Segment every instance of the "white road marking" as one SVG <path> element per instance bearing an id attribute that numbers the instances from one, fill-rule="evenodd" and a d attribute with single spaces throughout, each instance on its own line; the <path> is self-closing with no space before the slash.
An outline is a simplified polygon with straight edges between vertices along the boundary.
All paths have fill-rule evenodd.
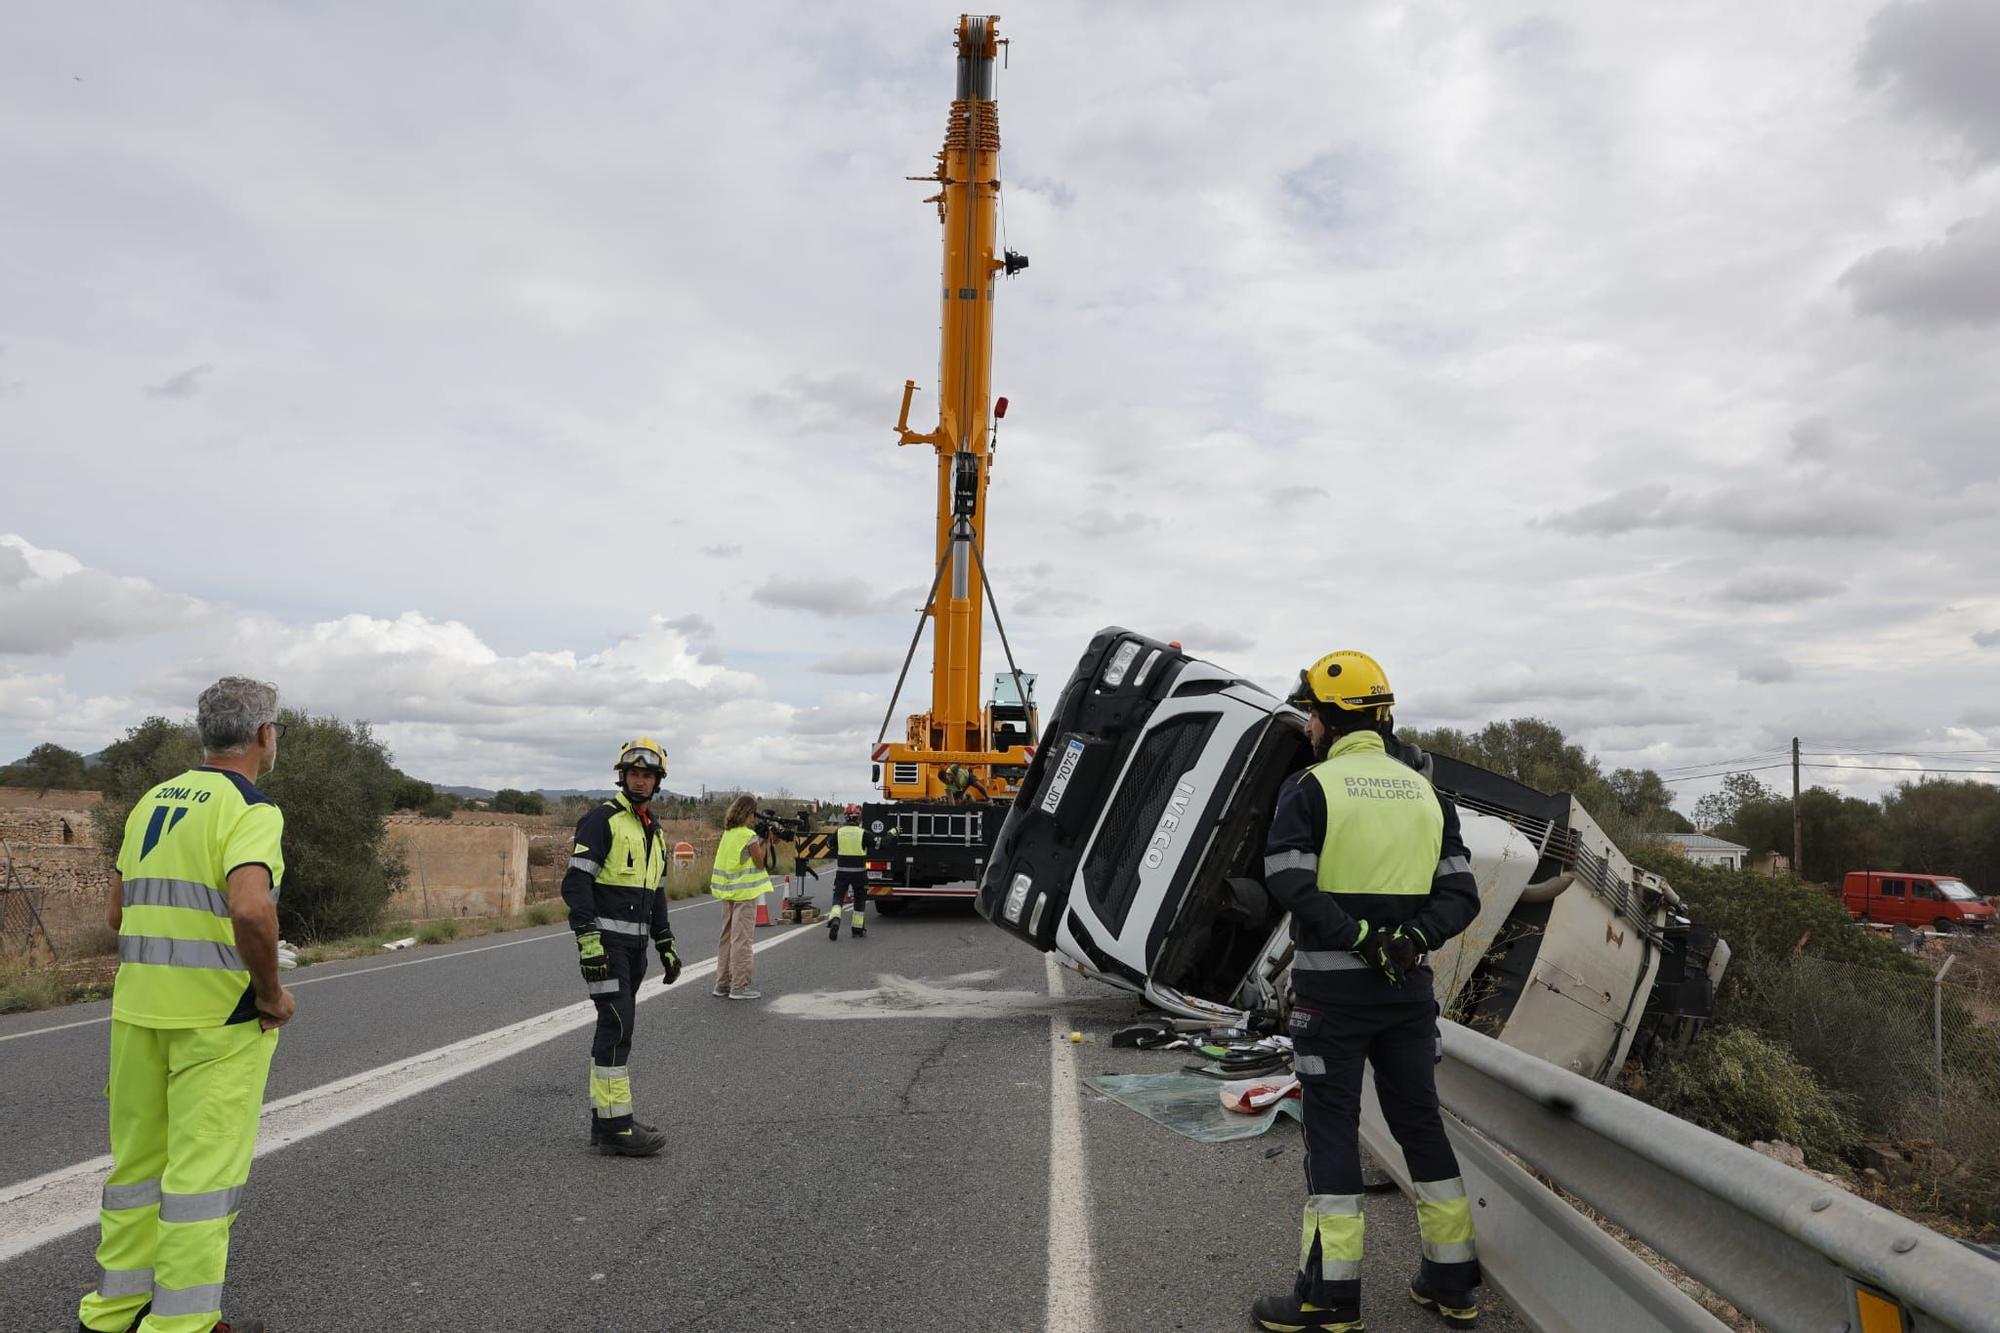
<path id="1" fill-rule="evenodd" d="M 468 949 L 381 964 L 323 976 L 312 976 L 284 982 L 288 989 L 412 966 L 452 960 L 494 950 L 545 940 L 565 937 L 563 930 L 552 930 L 545 934 Z M 106 1014 L 99 1017 L 0 1036 L 0 1043 L 88 1026 L 107 1023 L 110 1017 Z M 669 909 L 670 914 L 719 901 L 714 898 Z"/>
<path id="2" fill-rule="evenodd" d="M 328 1131 L 523 1052 L 595 1021 L 595 1004 L 586 1000 L 268 1103 L 262 1113 L 256 1156 L 261 1157 Z M 107 1154 L 0 1189 L 0 1264 L 96 1223 L 102 1186 L 113 1162 Z M 689 983 L 714 973 L 716 959 L 686 965 L 675 991 L 686 991 Z M 805 925 L 752 945 L 758 953 L 816 929 Z M 668 987 L 644 987 L 636 999 L 642 1004 L 670 992 Z"/>
<path id="3" fill-rule="evenodd" d="M 1090 1227 L 1088 1176 L 1081 1113 L 1081 1084 L 1075 1048 L 1067 1039 L 1069 1024 L 1061 1014 L 1050 1016 L 1051 1070 L 1051 1122 L 1049 1152 L 1049 1205 L 1045 1333 L 1088 1333 L 1099 1328 Z M 1066 995 L 1062 972 L 1052 953 L 1044 957 L 1050 996 L 1060 999 Z"/>
<path id="4" fill-rule="evenodd" d="M 1132 1007 L 1129 995 L 1108 995 L 1099 999 L 1076 999 L 1027 990 L 1001 990 L 951 984 L 964 978 L 947 978 L 937 982 L 894 974 L 877 974 L 875 988 L 834 991 L 789 992 L 772 1001 L 773 1012 L 810 1021 L 873 1019 L 1004 1019 L 1052 1013 L 1069 1014 L 1071 1019 L 1099 1004 L 1123 1013 Z M 966 975 L 972 979 L 990 979 L 996 971 Z"/>

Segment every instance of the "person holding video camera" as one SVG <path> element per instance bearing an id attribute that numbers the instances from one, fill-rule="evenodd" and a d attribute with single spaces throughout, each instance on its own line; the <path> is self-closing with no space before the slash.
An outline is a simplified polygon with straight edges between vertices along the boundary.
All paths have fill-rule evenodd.
<path id="1" fill-rule="evenodd" d="M 767 871 L 776 831 L 758 817 L 755 797 L 745 792 L 732 799 L 724 814 L 724 832 L 717 849 L 710 882 L 710 894 L 721 903 L 723 913 L 713 995 L 734 1000 L 756 1000 L 762 994 L 752 987 L 754 958 L 752 945 L 756 898 L 773 890 Z"/>

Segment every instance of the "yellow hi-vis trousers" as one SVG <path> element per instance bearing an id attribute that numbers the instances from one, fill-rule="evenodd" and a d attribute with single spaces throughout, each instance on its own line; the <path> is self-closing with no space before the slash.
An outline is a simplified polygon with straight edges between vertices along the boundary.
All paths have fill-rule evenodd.
<path id="1" fill-rule="evenodd" d="M 229 1235 L 249 1172 L 269 1068 L 279 1033 L 262 1031 L 255 1021 L 210 1028 L 157 1029 L 112 1021 L 109 1100 L 112 1168 L 102 1194 L 98 1287 L 80 1301 L 79 1319 L 88 1330 L 127 1330 L 140 1308 L 152 1302 L 140 1333 L 209 1333 L 220 1317 Z"/>

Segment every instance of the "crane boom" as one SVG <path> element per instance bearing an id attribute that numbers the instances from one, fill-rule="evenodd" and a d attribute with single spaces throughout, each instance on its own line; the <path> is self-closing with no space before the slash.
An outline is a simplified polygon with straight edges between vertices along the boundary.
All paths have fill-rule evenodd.
<path id="1" fill-rule="evenodd" d="M 1023 696 L 1002 705 L 998 728 L 993 708 L 982 704 L 982 624 L 987 598 L 983 551 L 994 410 L 991 377 L 995 277 L 1027 267 L 1026 258 L 998 250 L 999 142 L 996 70 L 1001 45 L 995 16 L 961 15 L 957 31 L 956 89 L 934 173 L 912 179 L 937 182 L 939 189 L 924 202 L 936 204 L 943 233 L 937 423 L 928 433 L 911 429 L 909 415 L 916 384 L 906 380 L 897 428 L 899 445 L 930 444 L 936 455 L 935 577 L 925 611 L 933 632 L 930 710 L 908 718 L 904 743 L 876 747 L 882 793 L 891 800 L 934 800 L 946 794 L 940 774 L 953 763 L 970 768 L 989 797 L 1012 796 L 1013 781 L 1028 763 L 1032 700 Z"/>

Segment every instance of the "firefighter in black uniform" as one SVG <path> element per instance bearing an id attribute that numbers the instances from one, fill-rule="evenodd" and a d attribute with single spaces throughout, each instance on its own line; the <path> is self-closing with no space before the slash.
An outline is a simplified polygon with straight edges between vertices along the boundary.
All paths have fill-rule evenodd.
<path id="1" fill-rule="evenodd" d="M 1380 666 L 1361 652 L 1332 652 L 1304 671 L 1291 701 L 1307 711 L 1317 762 L 1282 786 L 1267 843 L 1266 888 L 1292 913 L 1294 1006 L 1288 1023 L 1303 1092 L 1307 1185 L 1299 1268 L 1292 1294 L 1257 1299 L 1252 1316 L 1266 1330 L 1358 1330 L 1363 1227 L 1358 1121 L 1364 1060 L 1372 1067 L 1383 1113 L 1409 1164 L 1424 1253 L 1409 1294 L 1457 1329 L 1473 1327 L 1478 1311 L 1471 1292 L 1481 1281 L 1466 1190 L 1442 1124 L 1435 1086 L 1438 1011 L 1425 954 L 1464 930 L 1479 912 L 1479 897 L 1454 805 L 1424 777 L 1425 757 L 1393 740 L 1390 686 Z"/>
<path id="2" fill-rule="evenodd" d="M 861 808 L 851 804 L 846 807 L 843 824 L 835 831 L 836 870 L 832 905 L 829 912 L 828 935 L 830 940 L 838 940 L 844 900 L 849 906 L 852 937 L 863 938 L 866 934 L 866 854 L 871 849 L 873 840 L 868 838 L 861 824 Z"/>
<path id="3" fill-rule="evenodd" d="M 646 945 L 650 937 L 660 957 L 667 985 L 682 973 L 663 883 L 666 861 L 665 841 L 647 805 L 666 774 L 666 749 L 648 736 L 621 745 L 615 764 L 619 794 L 589 811 L 578 822 L 562 892 L 577 940 L 581 973 L 597 1009 L 589 1085 L 591 1145 L 606 1155 L 651 1156 L 665 1147 L 666 1135 L 635 1120 L 627 1061 L 631 1050 L 637 990 L 647 971 Z"/>

